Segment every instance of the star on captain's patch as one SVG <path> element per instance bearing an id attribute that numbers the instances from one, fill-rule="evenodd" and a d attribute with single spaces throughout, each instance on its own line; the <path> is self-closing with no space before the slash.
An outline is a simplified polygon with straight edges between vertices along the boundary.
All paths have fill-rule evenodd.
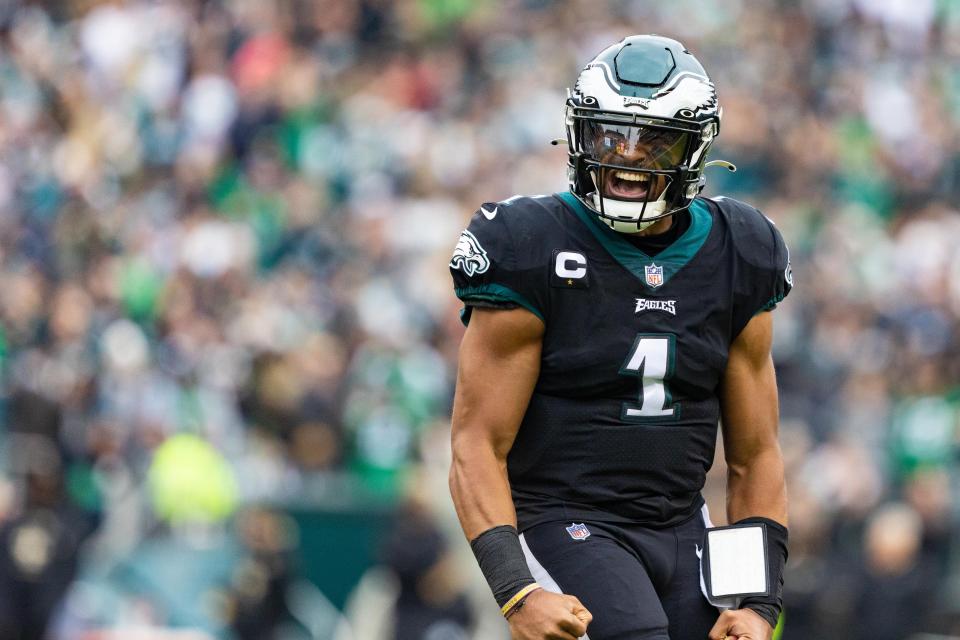
<path id="1" fill-rule="evenodd" d="M 572 279 L 568 279 L 567 281 L 567 285 L 573 285 L 573 281 Z"/>

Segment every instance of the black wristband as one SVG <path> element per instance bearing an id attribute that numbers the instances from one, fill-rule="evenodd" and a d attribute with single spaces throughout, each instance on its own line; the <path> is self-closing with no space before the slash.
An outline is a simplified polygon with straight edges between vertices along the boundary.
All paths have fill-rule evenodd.
<path id="1" fill-rule="evenodd" d="M 754 596 L 743 598 L 739 608 L 748 608 L 753 610 L 766 620 L 772 627 L 776 628 L 782 608 L 783 572 L 788 554 L 787 546 L 788 536 L 788 529 L 773 520 L 762 517 L 750 517 L 741 520 L 734 524 L 763 523 L 766 528 L 768 573 L 771 587 L 769 596 Z"/>
<path id="2" fill-rule="evenodd" d="M 482 572 L 499 606 L 503 607 L 510 599 L 524 587 L 535 582 L 527 565 L 516 528 L 508 525 L 501 525 L 490 529 L 477 536 L 470 544 Z"/>

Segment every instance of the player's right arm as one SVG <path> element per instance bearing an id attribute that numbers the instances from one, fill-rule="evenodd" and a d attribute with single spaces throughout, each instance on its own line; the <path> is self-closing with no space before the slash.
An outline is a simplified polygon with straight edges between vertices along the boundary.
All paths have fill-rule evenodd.
<path id="1" fill-rule="evenodd" d="M 544 325 L 542 320 L 525 309 L 491 309 L 475 307 L 460 348 L 458 374 L 452 420 L 452 462 L 449 479 L 451 494 L 463 529 L 498 600 L 509 598 L 534 582 L 524 562 L 516 531 L 516 518 L 507 473 L 507 459 L 538 377 Z M 573 640 L 585 634 L 592 616 L 574 596 L 555 594 L 538 589 L 526 596 L 522 606 L 508 616 L 512 638 L 524 640 Z"/>
<path id="2" fill-rule="evenodd" d="M 475 308 L 460 347 L 457 382 L 452 417 L 452 446 L 453 460 L 450 472 L 450 489 L 460 522 L 469 541 L 494 526 L 506 524 L 516 527 L 516 518 L 507 476 L 506 461 L 539 374 L 541 346 L 544 329 L 542 321 L 524 309 L 493 309 Z"/>

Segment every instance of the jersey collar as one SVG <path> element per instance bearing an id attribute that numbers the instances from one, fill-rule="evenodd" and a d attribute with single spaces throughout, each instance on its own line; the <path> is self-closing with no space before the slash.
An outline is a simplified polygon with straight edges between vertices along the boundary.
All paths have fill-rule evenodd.
<path id="1" fill-rule="evenodd" d="M 613 258 L 642 282 L 649 289 L 659 288 L 688 263 L 704 244 L 712 228 L 713 219 L 705 203 L 696 198 L 688 208 L 691 216 L 690 226 L 678 239 L 654 257 L 650 257 L 628 241 L 618 232 L 605 225 L 570 192 L 554 194 L 560 200 L 583 222 L 603 247 Z M 648 267 L 662 267 L 662 283 L 654 287 L 647 280 Z"/>

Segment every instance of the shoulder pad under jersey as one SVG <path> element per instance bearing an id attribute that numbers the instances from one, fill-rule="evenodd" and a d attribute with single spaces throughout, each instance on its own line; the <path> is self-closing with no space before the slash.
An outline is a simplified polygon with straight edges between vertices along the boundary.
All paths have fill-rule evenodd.
<path id="1" fill-rule="evenodd" d="M 726 219 L 731 235 L 731 239 L 740 259 L 752 267 L 748 270 L 755 281 L 751 283 L 756 292 L 759 303 L 758 311 L 771 309 L 788 295 L 793 285 L 793 277 L 788 248 L 779 230 L 774 223 L 757 209 L 738 200 L 721 196 L 711 199 L 717 206 L 722 216 Z"/>
<path id="2" fill-rule="evenodd" d="M 501 202 L 485 203 L 474 213 L 467 228 L 461 232 L 449 264 L 456 295 L 467 305 L 462 317 L 465 323 L 469 321 L 470 306 L 523 307 L 545 320 L 544 309 L 543 270 L 548 261 L 543 235 L 536 230 L 547 221 L 544 203 L 537 197 L 521 197 L 517 196 Z"/>

